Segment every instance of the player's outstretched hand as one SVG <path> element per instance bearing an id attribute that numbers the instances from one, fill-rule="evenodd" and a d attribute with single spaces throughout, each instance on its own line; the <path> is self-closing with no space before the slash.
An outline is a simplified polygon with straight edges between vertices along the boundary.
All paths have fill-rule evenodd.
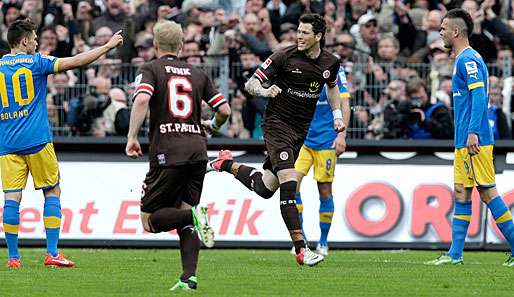
<path id="1" fill-rule="evenodd" d="M 282 92 L 282 91 L 278 86 L 274 84 L 275 85 L 273 85 L 267 89 L 266 90 L 266 97 L 269 97 L 273 98 L 277 96 L 278 94 Z"/>
<path id="2" fill-rule="evenodd" d="M 340 118 L 336 119 L 334 119 L 334 130 L 339 133 L 340 132 L 344 132 L 346 129 L 346 127 L 342 119 Z"/>
<path id="3" fill-rule="evenodd" d="M 139 141 L 136 139 L 131 139 L 129 138 L 127 142 L 126 149 L 126 155 L 131 158 L 135 159 L 143 155 L 141 147 Z"/>
<path id="4" fill-rule="evenodd" d="M 106 44 L 107 47 L 112 49 L 117 47 L 123 44 L 123 41 L 122 30 L 120 30 L 116 32 Z"/>

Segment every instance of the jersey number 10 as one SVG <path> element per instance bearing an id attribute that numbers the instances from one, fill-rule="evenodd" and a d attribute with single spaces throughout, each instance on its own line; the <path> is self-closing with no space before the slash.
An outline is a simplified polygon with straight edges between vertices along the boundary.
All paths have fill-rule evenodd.
<path id="1" fill-rule="evenodd" d="M 30 104 L 34 98 L 34 86 L 32 72 L 27 68 L 19 68 L 12 76 L 12 83 L 15 102 L 16 101 L 20 106 L 24 106 Z M 7 89 L 6 80 L 4 73 L 0 72 L 0 96 L 3 108 L 9 107 L 9 101 Z M 25 75 L 25 82 L 26 86 L 27 98 L 22 98 L 22 93 L 20 75 Z"/>

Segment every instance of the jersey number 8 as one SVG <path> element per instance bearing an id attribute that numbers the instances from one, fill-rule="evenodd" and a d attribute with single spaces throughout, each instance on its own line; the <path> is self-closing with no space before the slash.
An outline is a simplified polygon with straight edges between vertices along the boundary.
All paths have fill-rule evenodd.
<path id="1" fill-rule="evenodd" d="M 27 105 L 31 103 L 35 96 L 34 91 L 34 86 L 32 72 L 27 68 L 19 68 L 12 76 L 12 82 L 14 97 L 15 101 L 21 106 Z M 0 95 L 3 109 L 9 107 L 8 93 L 7 90 L 6 79 L 4 73 L 0 72 Z M 20 75 L 25 75 L 25 79 L 27 98 L 22 98 L 22 93 Z"/>
<path id="2" fill-rule="evenodd" d="M 192 84 L 190 80 L 184 77 L 178 76 L 173 76 L 169 79 L 168 84 L 169 99 L 168 102 L 169 110 L 174 118 L 187 118 L 191 115 L 193 108 L 193 101 L 191 97 L 188 92 L 192 92 Z M 178 91 L 180 87 L 181 91 Z"/>

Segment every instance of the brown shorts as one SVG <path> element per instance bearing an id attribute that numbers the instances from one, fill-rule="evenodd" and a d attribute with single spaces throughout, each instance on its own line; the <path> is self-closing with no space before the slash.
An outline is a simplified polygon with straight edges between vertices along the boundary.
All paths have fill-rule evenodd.
<path id="1" fill-rule="evenodd" d="M 295 169 L 294 165 L 304 141 L 306 133 L 300 133 L 288 125 L 275 122 L 271 123 L 273 124 L 263 125 L 264 139 L 267 152 L 263 167 L 264 169 L 268 169 L 276 174 L 279 171 L 285 169 Z"/>
<path id="2" fill-rule="evenodd" d="M 200 163 L 182 165 L 162 168 L 160 167 L 151 167 L 144 180 L 141 202 L 141 212 L 152 213 L 159 209 L 167 207 L 180 207 L 181 203 L 184 202 L 192 206 L 197 205 L 200 200 L 206 168 L 206 162 L 198 162 Z"/>

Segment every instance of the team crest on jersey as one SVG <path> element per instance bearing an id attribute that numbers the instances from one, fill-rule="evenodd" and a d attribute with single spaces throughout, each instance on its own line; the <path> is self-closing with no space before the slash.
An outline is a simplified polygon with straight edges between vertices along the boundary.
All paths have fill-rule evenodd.
<path id="1" fill-rule="evenodd" d="M 323 78 L 327 79 L 327 77 L 328 79 L 330 75 L 330 71 L 329 70 L 325 70 L 323 73 Z"/>
<path id="2" fill-rule="evenodd" d="M 468 62 L 466 62 L 465 65 L 466 70 L 467 74 L 471 74 L 478 73 L 478 67 L 476 62 L 472 61 Z"/>
<path id="3" fill-rule="evenodd" d="M 309 91 L 310 93 L 314 93 L 318 92 L 320 88 L 320 84 L 317 82 L 311 82 L 309 86 Z"/>
<path id="4" fill-rule="evenodd" d="M 272 62 L 273 61 L 269 58 L 268 58 L 261 64 L 261 68 L 265 70 L 267 69 Z"/>
<path id="5" fill-rule="evenodd" d="M 284 151 L 280 153 L 279 157 L 282 161 L 286 161 L 289 157 L 288 153 Z"/>

